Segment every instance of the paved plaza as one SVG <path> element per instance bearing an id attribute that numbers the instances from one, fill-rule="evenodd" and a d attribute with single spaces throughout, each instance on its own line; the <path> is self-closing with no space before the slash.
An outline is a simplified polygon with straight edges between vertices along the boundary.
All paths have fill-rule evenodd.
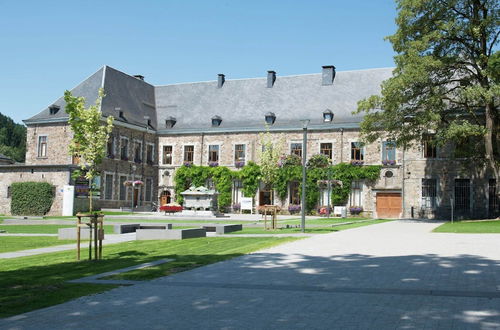
<path id="1" fill-rule="evenodd" d="M 118 288 L 102 294 L 84 297 L 59 305 L 1 320 L 0 328 L 6 329 L 249 329 L 500 329 L 500 234 L 456 234 L 430 233 L 439 224 L 410 221 L 396 221 L 312 237 L 215 264 L 136 285 Z"/>

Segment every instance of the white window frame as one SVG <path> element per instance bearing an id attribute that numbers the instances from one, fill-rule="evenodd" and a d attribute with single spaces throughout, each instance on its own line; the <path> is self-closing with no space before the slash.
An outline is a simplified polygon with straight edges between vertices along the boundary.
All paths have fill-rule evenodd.
<path id="1" fill-rule="evenodd" d="M 47 158 L 48 156 L 48 135 L 46 134 L 40 134 L 42 135 L 38 135 L 37 146 L 37 158 Z M 44 155 L 41 155 L 41 145 L 40 141 L 42 137 L 45 137 L 45 151 Z"/>

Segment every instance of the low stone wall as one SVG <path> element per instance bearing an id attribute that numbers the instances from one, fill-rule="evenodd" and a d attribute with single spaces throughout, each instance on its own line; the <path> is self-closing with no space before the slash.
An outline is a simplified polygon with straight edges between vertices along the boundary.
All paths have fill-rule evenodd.
<path id="1" fill-rule="evenodd" d="M 223 234 L 231 232 L 238 231 L 242 230 L 243 228 L 242 224 L 218 224 L 214 225 L 205 225 L 201 227 L 206 230 L 208 232 L 216 232 L 216 234 Z"/>
<path id="2" fill-rule="evenodd" d="M 58 231 L 58 239 L 61 240 L 76 240 L 77 238 L 77 229 L 76 227 L 74 228 L 60 228 Z M 82 240 L 89 240 L 90 238 L 90 229 L 88 228 L 81 228 L 81 236 L 80 236 Z"/>
<path id="3" fill-rule="evenodd" d="M 193 238 L 206 237 L 206 230 L 201 228 L 197 229 L 166 229 L 138 229 L 136 232 L 136 240 L 180 240 L 184 239 Z"/>

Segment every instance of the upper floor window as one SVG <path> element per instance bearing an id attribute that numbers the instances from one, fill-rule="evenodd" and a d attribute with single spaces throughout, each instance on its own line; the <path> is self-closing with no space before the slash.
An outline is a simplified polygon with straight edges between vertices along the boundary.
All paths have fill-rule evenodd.
<path id="1" fill-rule="evenodd" d="M 320 143 L 320 154 L 327 156 L 331 161 L 333 157 L 332 143 Z"/>
<path id="2" fill-rule="evenodd" d="M 152 165 L 154 161 L 154 145 L 150 144 L 147 144 L 146 149 L 146 160 L 148 164 Z"/>
<path id="3" fill-rule="evenodd" d="M 390 164 L 395 163 L 396 159 L 396 143 L 392 141 L 383 141 L 382 144 L 382 162 L 387 162 Z"/>
<path id="4" fill-rule="evenodd" d="M 302 157 L 302 143 L 292 143 L 291 146 L 291 153 L 292 155 L 296 155 L 300 157 Z"/>
<path id="5" fill-rule="evenodd" d="M 211 162 L 218 162 L 219 160 L 219 145 L 209 145 L 209 154 L 208 161 Z"/>
<path id="6" fill-rule="evenodd" d="M 110 136 L 107 142 L 107 157 L 110 158 L 114 158 L 114 137 L 112 136 Z"/>
<path id="7" fill-rule="evenodd" d="M 193 163 L 194 159 L 194 146 L 192 145 L 188 145 L 184 146 L 184 162 L 187 163 Z"/>
<path id="8" fill-rule="evenodd" d="M 134 155 L 134 162 L 139 163 L 143 162 L 142 161 L 142 142 L 137 141 L 135 142 Z"/>
<path id="9" fill-rule="evenodd" d="M 235 145 L 235 150 L 234 161 L 236 166 L 243 166 L 245 163 L 245 152 L 246 146 L 243 144 L 239 144 Z"/>
<path id="10" fill-rule="evenodd" d="M 362 161 L 364 160 L 364 147 L 363 143 L 359 142 L 351 142 L 351 160 Z"/>
<path id="11" fill-rule="evenodd" d="M 129 142 L 127 138 L 122 137 L 120 140 L 120 156 L 121 160 L 123 160 L 127 161 L 128 159 L 128 144 Z"/>
<path id="12" fill-rule="evenodd" d="M 427 136 L 424 138 L 423 145 L 423 154 L 424 158 L 436 158 L 437 154 L 437 150 L 435 142 L 433 137 L 431 136 Z"/>
<path id="13" fill-rule="evenodd" d="M 47 157 L 47 136 L 39 136 L 38 139 L 38 157 Z"/>
<path id="14" fill-rule="evenodd" d="M 163 156 L 162 163 L 165 165 L 172 165 L 173 153 L 173 147 L 170 145 L 166 145 L 168 146 L 163 146 Z"/>
<path id="15" fill-rule="evenodd" d="M 422 208 L 435 208 L 436 204 L 437 192 L 437 180 L 435 179 L 422 179 L 422 205 L 421 203 Z"/>

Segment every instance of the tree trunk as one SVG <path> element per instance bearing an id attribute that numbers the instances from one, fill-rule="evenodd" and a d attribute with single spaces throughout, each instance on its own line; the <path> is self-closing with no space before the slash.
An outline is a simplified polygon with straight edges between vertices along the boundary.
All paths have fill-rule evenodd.
<path id="1" fill-rule="evenodd" d="M 486 155 L 485 155 L 489 165 L 492 169 L 496 180 L 496 195 L 500 197 L 500 168 L 497 160 L 498 146 L 498 130 L 499 126 L 497 122 L 498 120 L 495 112 L 496 110 L 491 103 L 487 103 L 485 108 L 486 112 L 485 114 L 486 124 L 485 147 Z"/>

